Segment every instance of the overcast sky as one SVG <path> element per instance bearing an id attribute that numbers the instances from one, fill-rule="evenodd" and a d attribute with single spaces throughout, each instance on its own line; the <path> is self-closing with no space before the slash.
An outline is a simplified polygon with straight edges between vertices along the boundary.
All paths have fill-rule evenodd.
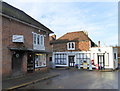
<path id="1" fill-rule="evenodd" d="M 90 2 L 83 2 L 79 1 L 73 2 L 72 0 L 68 2 L 68 0 L 63 2 L 43 2 L 36 0 L 3 0 L 6 2 L 22 10 L 49 28 L 57 35 L 57 38 L 68 32 L 81 31 L 83 30 L 88 31 L 88 34 L 91 39 L 96 43 L 98 42 L 96 41 L 101 41 L 101 45 L 103 46 L 116 45 L 118 42 L 118 2 L 91 2 L 95 0 L 93 0 Z M 110 0 L 105 0 L 108 1 Z"/>

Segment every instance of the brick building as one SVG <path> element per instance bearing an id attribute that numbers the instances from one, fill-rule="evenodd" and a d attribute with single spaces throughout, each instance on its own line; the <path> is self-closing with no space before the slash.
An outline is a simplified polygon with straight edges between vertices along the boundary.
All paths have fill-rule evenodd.
<path id="1" fill-rule="evenodd" d="M 15 76 L 27 73 L 28 72 L 33 72 L 39 70 L 46 69 L 48 65 L 48 60 L 49 60 L 48 56 L 50 52 L 49 47 L 49 34 L 52 33 L 53 33 L 50 29 L 45 26 L 28 15 L 24 12 L 4 2 L 2 2 L 2 12 L 0 12 L 0 16 L 2 16 L 2 73 L 3 77 L 14 76 Z"/>
<path id="2" fill-rule="evenodd" d="M 92 68 L 96 68 L 96 65 L 98 65 L 99 68 L 97 69 L 101 68 L 99 66 L 101 66 L 103 70 L 104 69 L 111 69 L 115 70 L 118 67 L 117 48 L 111 47 L 101 47 L 100 45 L 100 41 L 98 41 L 98 46 L 89 38 L 87 32 L 83 31 L 80 31 L 76 32 L 72 32 L 68 33 L 57 39 L 55 35 L 51 36 L 51 40 L 53 40 L 49 43 L 51 43 L 51 47 L 53 48 L 53 57 L 52 59 L 53 65 L 54 63 L 56 67 L 78 67 L 79 64 L 79 68 L 89 68 L 91 70 Z M 86 64 L 85 66 L 83 65 Z"/>
<path id="3" fill-rule="evenodd" d="M 95 47 L 96 45 L 88 36 L 87 32 L 81 31 L 76 31 L 78 32 L 73 32 L 67 33 L 61 37 L 57 39 L 56 40 L 56 36 L 55 35 L 51 36 L 51 41 L 50 43 L 53 50 L 53 62 L 54 62 L 56 66 L 74 66 L 75 64 L 76 53 L 80 52 L 89 51 L 89 50 L 91 47 Z"/>
<path id="4" fill-rule="evenodd" d="M 72 51 L 88 51 L 89 49 L 90 48 L 96 46 L 96 44 L 89 38 L 87 33 L 83 31 L 79 31 L 75 32 L 71 32 L 67 33 L 61 37 L 57 39 L 56 40 L 56 35 L 52 35 L 50 40 L 51 40 L 50 44 L 51 44 L 53 48 L 52 47 L 53 51 L 53 52 L 57 52 Z"/>

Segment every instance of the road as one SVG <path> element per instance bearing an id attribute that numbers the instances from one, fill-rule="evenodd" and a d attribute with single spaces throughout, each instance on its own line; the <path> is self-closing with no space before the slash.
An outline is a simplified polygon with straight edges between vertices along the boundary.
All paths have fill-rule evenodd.
<path id="1" fill-rule="evenodd" d="M 72 69 L 66 70 L 62 70 L 58 69 L 60 70 L 52 70 L 58 72 L 61 74 L 61 75 L 57 77 L 42 81 L 35 84 L 30 85 L 26 87 L 20 88 L 23 89 L 118 89 L 118 73 L 117 71 L 111 72 L 106 72 L 90 71 L 84 71 Z"/>

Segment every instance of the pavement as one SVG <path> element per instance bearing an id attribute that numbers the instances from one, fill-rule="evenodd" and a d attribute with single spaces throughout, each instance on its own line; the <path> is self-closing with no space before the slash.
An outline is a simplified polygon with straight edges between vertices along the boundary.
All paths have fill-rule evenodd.
<path id="1" fill-rule="evenodd" d="M 14 90 L 19 88 L 24 87 L 28 85 L 36 83 L 41 81 L 55 77 L 60 75 L 60 73 L 52 71 L 53 70 L 50 70 L 46 72 L 37 72 L 31 73 L 21 76 L 13 78 L 10 78 L 2 80 L 2 90 Z"/>

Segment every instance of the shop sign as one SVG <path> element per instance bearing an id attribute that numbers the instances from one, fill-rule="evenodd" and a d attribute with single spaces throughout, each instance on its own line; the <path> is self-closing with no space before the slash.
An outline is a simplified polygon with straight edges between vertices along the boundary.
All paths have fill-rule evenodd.
<path id="1" fill-rule="evenodd" d="M 23 43 L 24 41 L 24 36 L 22 35 L 13 35 L 12 38 L 12 42 L 14 42 Z"/>

